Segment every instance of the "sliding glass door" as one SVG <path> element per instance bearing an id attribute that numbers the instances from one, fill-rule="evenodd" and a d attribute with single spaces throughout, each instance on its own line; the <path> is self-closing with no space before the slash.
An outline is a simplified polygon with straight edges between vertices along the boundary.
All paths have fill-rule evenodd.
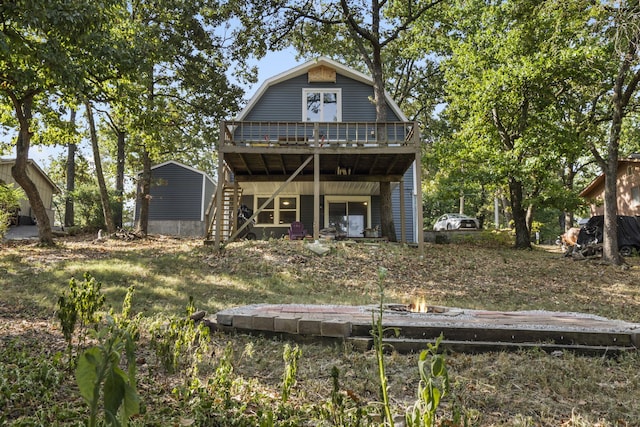
<path id="1" fill-rule="evenodd" d="M 335 227 L 338 233 L 350 237 L 363 237 L 365 228 L 368 228 L 369 218 L 369 201 L 367 197 L 367 200 L 359 201 L 338 201 L 327 200 L 328 210 L 328 226 Z"/>

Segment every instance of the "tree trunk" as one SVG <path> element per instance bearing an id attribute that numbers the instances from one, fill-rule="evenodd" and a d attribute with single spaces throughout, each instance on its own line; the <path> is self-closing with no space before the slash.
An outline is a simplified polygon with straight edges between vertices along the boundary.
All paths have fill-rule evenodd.
<path id="1" fill-rule="evenodd" d="M 117 228 L 123 228 L 123 214 L 124 192 L 124 181 L 125 159 L 125 131 L 117 130 L 117 142 L 116 187 L 117 206 L 114 215 L 114 223 Z"/>
<path id="2" fill-rule="evenodd" d="M 530 232 L 527 224 L 526 213 L 522 205 L 523 195 L 522 183 L 514 178 L 509 178 L 509 187 L 511 202 L 511 206 L 516 236 L 515 247 L 517 249 L 531 249 L 530 236 Z"/>
<path id="3" fill-rule="evenodd" d="M 574 216 L 573 212 L 565 212 L 563 213 L 564 223 L 564 230 L 562 231 L 567 232 L 570 228 L 572 228 L 574 220 Z"/>
<path id="4" fill-rule="evenodd" d="M 66 189 L 64 227 L 70 227 L 75 224 L 74 199 L 73 193 L 75 189 L 75 176 L 76 172 L 75 163 L 75 155 L 77 150 L 77 146 L 73 141 L 68 144 L 66 171 Z M 70 123 L 73 131 L 75 130 L 76 110 L 72 108 L 70 118 Z"/>
<path id="5" fill-rule="evenodd" d="M 617 176 L 617 152 L 612 160 L 612 153 L 608 153 L 610 157 L 607 160 L 607 172 L 605 172 L 604 214 L 603 233 L 603 260 L 618 265 L 622 264 L 622 259 L 619 253 L 618 245 L 617 226 L 617 190 L 616 186 Z M 611 164 L 615 161 L 614 166 Z"/>
<path id="6" fill-rule="evenodd" d="M 629 43 L 618 71 L 613 89 L 612 106 L 613 111 L 607 147 L 607 157 L 604 170 L 605 175 L 603 250 L 603 259 L 615 265 L 621 265 L 623 261 L 618 249 L 617 222 L 617 174 L 620 136 L 626 109 L 632 96 L 640 82 L 640 71 L 635 63 L 640 39 L 640 33 L 636 33 Z M 625 79 L 629 76 L 631 77 L 625 89 Z"/>
<path id="7" fill-rule="evenodd" d="M 381 54 L 379 46 L 374 46 L 371 65 L 371 71 L 373 79 L 374 99 L 376 114 L 376 122 L 378 123 L 376 131 L 376 138 L 380 143 L 384 143 L 387 139 L 387 132 L 385 123 L 387 119 L 387 106 L 385 98 L 384 83 Z M 381 227 L 382 236 L 387 237 L 392 243 L 397 241 L 393 216 L 391 190 L 391 182 L 380 182 L 380 195 L 381 203 L 380 207 Z"/>
<path id="8" fill-rule="evenodd" d="M 28 158 L 31 134 L 29 127 L 32 116 L 31 108 L 34 94 L 19 101 L 15 96 L 10 96 L 14 105 L 20 128 L 16 143 L 16 160 L 12 169 L 12 176 L 24 191 L 29 201 L 33 214 L 36 219 L 38 227 L 40 245 L 47 246 L 54 246 L 53 235 L 49 218 L 46 212 L 46 209 L 36 186 L 27 174 Z"/>
<path id="9" fill-rule="evenodd" d="M 529 204 L 526 211 L 526 224 L 529 231 L 530 236 L 532 232 L 533 219 L 535 214 L 535 207 L 533 204 Z"/>
<path id="10" fill-rule="evenodd" d="M 505 226 L 506 228 L 510 228 L 511 222 L 513 218 L 511 213 L 509 209 L 510 209 L 511 204 L 509 200 L 503 195 L 505 194 L 501 194 L 500 197 Z"/>
<path id="11" fill-rule="evenodd" d="M 103 172 L 97 136 L 91 103 L 87 101 L 85 103 L 86 113 L 89 125 L 90 137 L 92 144 L 96 175 L 98 182 L 105 223 L 109 235 L 115 233 L 115 230 L 108 192 Z"/>
<path id="12" fill-rule="evenodd" d="M 139 183 L 140 189 L 139 193 L 140 201 L 139 205 L 140 209 L 138 220 L 137 231 L 147 236 L 148 230 L 148 223 L 150 199 L 151 175 L 151 161 L 149 153 L 146 149 L 143 149 L 142 157 L 143 163 L 143 170 L 141 180 Z"/>
<path id="13" fill-rule="evenodd" d="M 393 219 L 392 210 L 391 183 L 389 182 L 380 182 L 380 200 L 381 222 L 381 230 L 382 236 L 387 238 L 390 242 L 396 242 L 397 240 Z M 386 217 L 384 213 L 390 213 Z"/>

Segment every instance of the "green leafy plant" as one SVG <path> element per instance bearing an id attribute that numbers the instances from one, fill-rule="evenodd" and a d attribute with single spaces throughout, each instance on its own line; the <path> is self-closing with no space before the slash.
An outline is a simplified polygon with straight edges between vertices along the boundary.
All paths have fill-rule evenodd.
<path id="1" fill-rule="evenodd" d="M 430 427 L 435 425 L 436 419 L 436 412 L 440 404 L 442 398 L 449 393 L 450 387 L 447 367 L 444 355 L 440 354 L 438 350 L 440 344 L 443 339 L 442 333 L 436 340 L 435 344 L 427 343 L 427 349 L 422 351 L 419 357 L 418 366 L 420 376 L 420 380 L 418 388 L 418 398 L 411 410 L 406 413 L 405 418 L 405 422 L 408 427 Z"/>
<path id="2" fill-rule="evenodd" d="M 372 312 L 372 318 L 373 328 L 371 332 L 374 342 L 374 348 L 376 355 L 382 402 L 382 415 L 388 425 L 393 426 L 394 424 L 388 390 L 388 381 L 385 369 L 384 353 L 387 346 L 384 342 L 385 333 L 389 331 L 393 331 L 398 335 L 398 330 L 394 328 L 384 328 L 383 324 L 384 302 L 384 283 L 387 273 L 387 269 L 383 267 L 379 267 L 378 272 L 378 281 L 380 294 L 379 298 L 378 317 L 375 317 L 375 312 Z"/>
<path id="3" fill-rule="evenodd" d="M 105 297 L 101 292 L 101 286 L 103 285 L 88 273 L 83 274 L 83 282 L 78 283 L 75 278 L 70 278 L 68 292 L 66 290 L 58 299 L 58 305 L 57 316 L 61 323 L 62 331 L 70 352 L 72 348 L 73 337 L 77 323 L 79 322 L 83 337 L 85 336 L 84 331 L 89 325 L 95 325 L 101 320 L 97 313 L 104 305 Z"/>
<path id="4" fill-rule="evenodd" d="M 79 358 L 75 373 L 77 383 L 81 395 L 89 405 L 90 409 L 89 427 L 97 426 L 100 397 L 102 397 L 104 409 L 104 417 L 107 424 L 114 426 L 127 426 L 129 417 L 139 412 L 139 401 L 135 384 L 135 347 L 132 336 L 128 330 L 118 328 L 112 318 L 107 317 L 108 327 L 96 332 L 95 336 L 99 344 L 88 349 Z M 121 355 L 124 350 L 129 369 L 127 374 L 120 366 Z"/>
<path id="5" fill-rule="evenodd" d="M 290 397 L 291 391 L 296 382 L 298 365 L 298 361 L 300 358 L 302 353 L 298 345 L 293 348 L 288 344 L 285 344 L 283 354 L 283 358 L 285 362 L 285 367 L 283 375 L 282 386 L 281 399 L 283 403 L 286 403 Z"/>
<path id="6" fill-rule="evenodd" d="M 36 355 L 32 345 L 26 345 L 18 339 L 12 339 L 7 341 L 0 340 L 1 347 L 0 356 L 0 425 L 10 425 L 11 416 L 25 418 L 32 415 L 33 410 L 27 409 L 52 400 L 63 383 L 67 376 L 61 353 L 49 354 L 44 348 L 36 349 Z M 54 412 L 59 408 L 48 407 L 47 410 Z"/>
<path id="7" fill-rule="evenodd" d="M 13 185 L 4 184 L 0 179 L 0 238 L 4 235 L 9 225 L 16 220 L 20 207 L 20 200 L 25 197 L 23 191 L 19 188 L 13 188 Z"/>
<path id="8" fill-rule="evenodd" d="M 139 317 L 131 318 L 131 304 L 134 293 L 134 286 L 128 288 L 127 292 L 123 301 L 121 313 L 117 316 L 112 312 L 106 318 L 107 323 L 105 327 L 94 332 L 94 337 L 98 340 L 99 344 L 88 349 L 80 356 L 75 373 L 76 379 L 81 395 L 90 406 L 90 417 L 88 426 L 96 426 L 99 400 L 102 395 L 106 424 L 116 426 L 127 426 L 129 417 L 139 412 L 139 398 L 137 394 L 135 344 L 138 337 L 138 329 Z M 122 352 L 124 352 L 127 368 L 126 373 L 120 366 Z"/>
<path id="9" fill-rule="evenodd" d="M 332 386 L 330 401 L 326 403 L 320 411 L 320 418 L 328 420 L 332 425 L 337 427 L 346 425 L 356 427 L 367 425 L 366 412 L 359 400 L 352 391 L 342 392 L 340 384 L 340 370 L 334 365 L 331 372 Z M 349 405 L 349 399 L 356 406 Z"/>
<path id="10" fill-rule="evenodd" d="M 210 330 L 202 323 L 197 323 L 189 317 L 196 311 L 191 296 L 184 317 L 171 317 L 168 322 L 157 323 L 150 328 L 152 339 L 151 343 L 157 358 L 164 369 L 170 373 L 175 373 L 181 364 L 188 363 L 193 374 L 197 373 L 198 364 L 202 359 L 204 354 L 208 352 L 210 340 Z"/>

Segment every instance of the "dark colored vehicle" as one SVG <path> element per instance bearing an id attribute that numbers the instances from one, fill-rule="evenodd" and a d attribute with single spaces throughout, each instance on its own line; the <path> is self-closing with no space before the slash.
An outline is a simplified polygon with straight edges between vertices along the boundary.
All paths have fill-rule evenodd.
<path id="1" fill-rule="evenodd" d="M 634 251 L 640 252 L 640 217 L 634 216 L 617 216 L 617 223 L 618 246 L 621 256 L 631 256 Z M 591 218 L 581 229 L 574 249 L 584 255 L 592 255 L 601 250 L 603 239 L 603 230 L 604 216 L 600 215 Z"/>
<path id="2" fill-rule="evenodd" d="M 238 216 L 237 223 L 238 229 L 247 222 L 252 215 L 253 215 L 253 211 L 245 205 L 241 205 L 238 210 Z M 245 238 L 248 240 L 256 240 L 257 237 L 253 230 L 254 221 L 252 220 L 240 233 L 237 237 L 241 239 Z"/>

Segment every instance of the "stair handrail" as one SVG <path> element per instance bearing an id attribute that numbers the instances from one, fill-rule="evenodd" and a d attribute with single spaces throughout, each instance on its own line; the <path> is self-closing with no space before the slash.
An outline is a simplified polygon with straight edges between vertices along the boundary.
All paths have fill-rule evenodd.
<path id="1" fill-rule="evenodd" d="M 214 221 L 216 217 L 216 210 L 217 190 L 217 186 L 222 182 L 223 187 L 231 183 L 232 171 L 226 163 L 223 166 L 223 175 L 222 180 L 218 179 L 218 183 L 216 185 L 216 190 L 213 194 L 205 212 L 206 235 L 205 238 L 210 239 L 212 230 L 213 230 Z"/>

